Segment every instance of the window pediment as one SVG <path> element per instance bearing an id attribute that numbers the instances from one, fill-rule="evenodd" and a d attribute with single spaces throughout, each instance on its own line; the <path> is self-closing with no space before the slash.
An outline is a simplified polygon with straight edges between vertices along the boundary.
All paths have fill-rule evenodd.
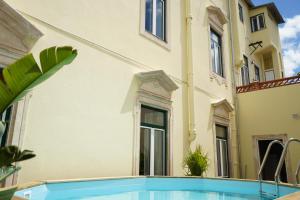
<path id="1" fill-rule="evenodd" d="M 139 91 L 142 92 L 156 96 L 168 99 L 169 100 L 171 99 L 171 95 L 174 90 L 178 89 L 178 87 L 174 81 L 162 70 L 161 70 L 156 71 L 144 72 L 137 74 L 137 76 L 140 82 Z"/>
<path id="2" fill-rule="evenodd" d="M 35 27 L 11 7 L 3 1 L 0 1 L 0 29 L 1 33 L 0 40 L 0 50 L 3 52 L 13 53 L 18 55 L 22 55 L 30 51 L 35 43 L 43 34 Z"/>
<path id="3" fill-rule="evenodd" d="M 208 12 L 208 16 L 210 20 L 216 24 L 221 27 L 228 22 L 227 18 L 226 16 L 220 8 L 215 6 L 210 5 L 210 6 L 207 7 Z"/>
<path id="4" fill-rule="evenodd" d="M 228 119 L 229 117 L 229 113 L 233 111 L 234 110 L 233 106 L 229 103 L 227 99 L 222 99 L 220 100 L 219 100 L 212 102 L 212 105 L 214 109 L 214 115 L 220 117 Z"/>

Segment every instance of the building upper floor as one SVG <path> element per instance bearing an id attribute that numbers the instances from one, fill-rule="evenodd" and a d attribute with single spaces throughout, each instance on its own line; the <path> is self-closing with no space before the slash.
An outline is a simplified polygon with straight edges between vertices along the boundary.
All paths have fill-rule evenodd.
<path id="1" fill-rule="evenodd" d="M 270 3 L 256 6 L 249 0 L 236 0 L 232 2 L 233 12 L 233 22 L 234 48 L 236 72 L 238 78 L 236 80 L 238 85 L 247 85 L 253 82 L 266 81 L 283 78 L 284 76 L 284 68 L 282 60 L 282 52 L 278 25 L 284 23 L 284 20 L 274 3 Z"/>
<path id="2" fill-rule="evenodd" d="M 164 0 L 136 0 L 128 2 L 124 0 L 107 2 L 94 0 L 90 1 L 79 0 L 75 3 L 70 1 L 62 1 L 56 0 L 44 2 L 36 0 L 21 1 L 17 0 L 7 0 L 8 3 L 22 15 L 40 28 L 42 33 L 44 29 L 51 29 L 74 39 L 79 40 L 93 47 L 134 63 L 142 68 L 154 70 L 162 69 L 177 80 L 183 82 L 187 81 L 186 69 L 188 56 L 192 57 L 194 80 L 196 89 L 209 91 L 216 96 L 229 96 L 235 88 L 232 88 L 233 82 L 237 80 L 237 85 L 245 85 L 254 81 L 269 80 L 282 77 L 283 68 L 280 41 L 277 25 L 284 22 L 278 10 L 274 4 L 255 6 L 250 0 L 207 0 L 201 1 L 189 0 L 191 9 L 188 11 L 186 4 L 187 0 L 176 1 Z M 187 20 L 191 18 L 191 52 L 188 48 L 187 34 Z"/>

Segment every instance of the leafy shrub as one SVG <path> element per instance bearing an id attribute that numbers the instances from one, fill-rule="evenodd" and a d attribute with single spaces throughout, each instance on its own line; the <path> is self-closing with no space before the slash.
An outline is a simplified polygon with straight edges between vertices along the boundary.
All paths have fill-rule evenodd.
<path id="1" fill-rule="evenodd" d="M 186 175 L 189 176 L 202 176 L 208 169 L 209 164 L 208 163 L 208 159 L 207 154 L 205 154 L 202 150 L 200 146 L 197 146 L 194 152 L 193 153 L 190 149 L 186 156 L 184 160 L 184 167 L 187 167 L 187 170 Z"/>

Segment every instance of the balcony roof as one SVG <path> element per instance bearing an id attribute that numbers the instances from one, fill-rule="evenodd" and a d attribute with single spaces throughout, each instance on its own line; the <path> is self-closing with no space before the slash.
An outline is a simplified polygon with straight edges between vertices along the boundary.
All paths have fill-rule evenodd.
<path id="1" fill-rule="evenodd" d="M 275 4 L 275 3 L 272 2 L 272 3 L 263 4 L 255 6 L 251 0 L 245 0 L 249 6 L 251 10 L 263 7 L 267 7 L 267 8 L 269 11 L 273 16 L 277 23 L 280 24 L 285 23 L 285 21 L 283 17 Z"/>

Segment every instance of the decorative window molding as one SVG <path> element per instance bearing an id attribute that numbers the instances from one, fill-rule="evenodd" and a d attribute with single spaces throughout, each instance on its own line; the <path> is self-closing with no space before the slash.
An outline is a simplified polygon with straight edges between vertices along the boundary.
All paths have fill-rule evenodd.
<path id="1" fill-rule="evenodd" d="M 0 1 L 0 30 L 1 34 L 0 37 L 0 59 L 2 60 L 3 53 L 4 55 L 6 61 L 7 57 L 17 58 L 25 54 L 30 51 L 33 46 L 36 42 L 43 34 L 35 27 L 23 17 L 7 4 L 3 1 Z M 9 64 L 8 62 L 3 64 Z M 6 57 L 5 55 L 10 55 Z"/>
<path id="2" fill-rule="evenodd" d="M 233 106 L 229 103 L 227 99 L 221 99 L 211 103 L 211 105 L 213 109 L 213 121 L 212 125 L 214 146 L 217 148 L 216 133 L 216 125 L 219 125 L 227 127 L 227 131 L 228 133 L 227 137 L 228 145 L 228 155 L 229 171 L 229 175 L 233 175 L 234 163 L 233 164 L 231 145 L 232 147 L 231 136 L 232 125 L 231 122 L 231 114 L 234 110 Z M 218 176 L 218 166 L 217 155 L 217 151 L 215 151 L 215 156 L 214 160 L 215 166 L 215 176 Z"/>
<path id="3" fill-rule="evenodd" d="M 145 24 L 146 18 L 146 1 L 148 0 L 140 0 L 140 34 L 144 37 L 159 45 L 164 48 L 168 50 L 170 50 L 170 35 L 171 37 L 170 30 L 170 6 L 171 0 L 166 1 L 165 4 L 165 20 L 164 18 L 165 23 L 165 27 L 164 40 L 163 40 L 151 33 L 146 30 L 146 22 Z"/>
<path id="4" fill-rule="evenodd" d="M 142 105 L 148 106 L 159 109 L 167 111 L 167 123 L 168 147 L 167 151 L 168 157 L 167 165 L 168 171 L 168 175 L 173 175 L 173 165 L 172 161 L 173 151 L 173 147 L 172 143 L 173 137 L 173 131 L 172 127 L 173 121 L 172 94 L 178 87 L 173 80 L 166 75 L 164 71 L 160 70 L 159 71 L 143 72 L 136 75 L 139 83 L 138 86 L 137 95 L 134 114 L 134 122 L 135 126 L 134 131 L 134 140 L 133 163 L 132 175 L 139 175 L 139 163 L 140 141 L 140 121 L 141 109 Z"/>
<path id="5" fill-rule="evenodd" d="M 216 25 L 223 30 L 223 25 L 227 23 L 228 21 L 227 17 L 226 16 L 222 10 L 218 7 L 210 5 L 210 6 L 207 7 L 208 15 L 209 20 L 213 22 Z"/>
<path id="6" fill-rule="evenodd" d="M 211 57 L 211 39 L 209 39 L 209 49 L 208 49 L 210 60 L 209 58 L 210 66 L 210 79 L 215 80 L 220 85 L 224 84 L 227 88 L 227 82 L 226 78 L 227 74 L 226 73 L 226 69 L 224 59 L 224 50 L 223 46 L 224 42 L 224 31 L 223 27 L 228 21 L 228 20 L 223 12 L 220 8 L 211 5 L 207 7 L 208 17 L 208 34 L 210 38 L 211 36 L 211 32 L 212 30 L 220 36 L 222 45 L 221 46 L 221 55 L 222 53 L 221 59 L 223 70 L 223 76 L 222 76 L 218 74 L 213 71 L 213 65 Z"/>

